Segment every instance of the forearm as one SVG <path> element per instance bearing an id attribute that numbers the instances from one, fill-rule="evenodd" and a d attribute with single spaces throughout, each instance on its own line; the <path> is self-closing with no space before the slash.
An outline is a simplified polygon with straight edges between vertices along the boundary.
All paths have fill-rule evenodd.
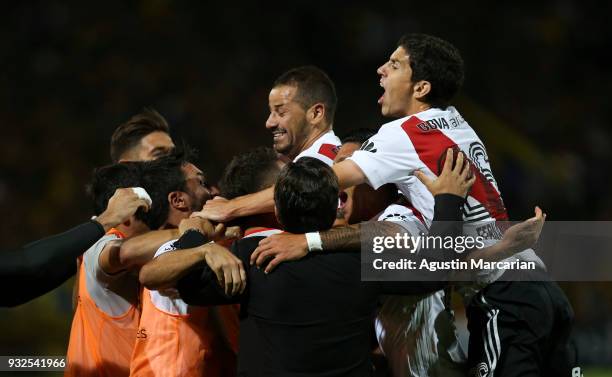
<path id="1" fill-rule="evenodd" d="M 122 269 L 131 269 L 138 268 L 151 260 L 160 246 L 169 241 L 179 237 L 178 229 L 165 229 L 167 230 L 152 231 L 129 239 L 124 242 L 120 248 L 117 262 L 118 262 Z M 106 272 L 113 273 L 108 271 Z"/>
<path id="2" fill-rule="evenodd" d="M 398 233 L 402 232 L 402 228 L 397 224 L 392 222 L 378 221 L 372 221 L 358 224 L 333 228 L 327 231 L 320 232 L 323 249 L 325 251 L 359 251 L 361 247 L 362 232 L 364 232 L 363 237 L 367 237 L 371 238 L 377 236 L 392 236 Z"/>
<path id="3" fill-rule="evenodd" d="M 461 235 L 463 226 L 461 207 L 464 203 L 464 199 L 451 194 L 444 194 L 435 196 L 434 217 L 431 226 L 427 235 L 428 238 L 435 237 L 443 239 L 447 237 L 455 238 Z M 423 259 L 437 261 L 450 261 L 458 257 L 457 253 L 452 249 L 442 247 L 446 242 L 428 242 L 427 245 L 434 245 L 430 247 L 422 247 L 419 251 L 419 256 Z"/>
<path id="4" fill-rule="evenodd" d="M 203 263 L 206 258 L 201 246 L 196 248 L 173 251 L 168 252 L 155 258 L 143 266 L 140 271 L 139 276 L 140 282 L 149 289 L 157 290 L 174 287 L 179 280 L 195 268 Z"/>
<path id="5" fill-rule="evenodd" d="M 361 168 L 353 161 L 348 159 L 332 166 L 332 168 L 338 179 L 339 189 L 343 190 L 349 187 L 353 187 L 366 182 L 366 178 Z"/>
<path id="6" fill-rule="evenodd" d="M 24 246 L 21 250 L 3 253 L 0 274 L 0 285 L 12 287 L 3 291 L 0 305 L 13 306 L 26 302 L 57 287 L 75 273 L 75 259 L 105 234 L 104 230 L 97 222 L 89 221 L 66 232 L 37 241 Z"/>
<path id="7" fill-rule="evenodd" d="M 256 193 L 247 195 L 236 198 L 231 201 L 233 205 L 232 213 L 232 217 L 236 218 L 265 213 L 270 213 L 274 212 L 274 187 L 271 187 Z"/>

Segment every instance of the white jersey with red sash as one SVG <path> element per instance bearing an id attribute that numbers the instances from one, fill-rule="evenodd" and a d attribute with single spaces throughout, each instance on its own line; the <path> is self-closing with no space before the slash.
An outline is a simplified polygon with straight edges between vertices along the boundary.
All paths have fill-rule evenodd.
<path id="1" fill-rule="evenodd" d="M 434 108 L 387 123 L 358 150 L 349 158 L 358 165 L 373 188 L 377 188 L 387 183 L 394 183 L 410 203 L 416 216 L 424 219 L 428 227 L 433 217 L 434 199 L 430 192 L 413 174 L 415 170 L 421 170 L 431 176 L 439 174 L 448 148 L 463 151 L 468 158 L 472 170 L 476 177 L 476 181 L 470 191 L 463 209 L 464 235 L 481 236 L 486 240 L 485 245 L 497 242 L 501 235 L 495 224 L 496 220 L 507 220 L 508 216 L 489 162 L 488 156 L 484 145 L 475 132 L 454 107 L 450 106 L 445 109 Z M 501 270 L 487 270 L 479 273 L 479 282 L 486 283 L 496 280 L 504 271 Z M 543 266 L 541 260 L 529 249 L 514 256 L 524 260 L 532 260 Z"/>

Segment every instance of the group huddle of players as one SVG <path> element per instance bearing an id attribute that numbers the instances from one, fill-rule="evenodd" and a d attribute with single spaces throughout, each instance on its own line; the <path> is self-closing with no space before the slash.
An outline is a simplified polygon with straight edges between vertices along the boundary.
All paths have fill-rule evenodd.
<path id="1" fill-rule="evenodd" d="M 90 189 L 95 209 L 98 237 L 77 260 L 75 309 L 67 355 L 66 376 L 138 376 L 566 376 L 576 364 L 568 342 L 573 312 L 561 289 L 546 276 L 544 264 L 532 249 L 545 217 L 537 207 L 535 217 L 506 230 L 502 238 L 495 223 L 508 217 L 482 141 L 450 102 L 463 83 L 463 62 L 457 49 L 442 39 L 418 33 L 402 37 L 387 62 L 378 68 L 383 94 L 378 101 L 383 116 L 394 119 L 377 130 L 358 128 L 339 139 L 332 130 L 337 102 L 333 81 L 321 70 L 310 65 L 289 70 L 276 79 L 269 94 L 269 115 L 265 126 L 273 134 L 273 148 L 261 147 L 236 156 L 228 164 L 218 185 L 210 185 L 188 145 L 174 145 L 166 120 L 154 110 L 146 110 L 116 128 L 111 141 L 112 164 L 95 170 Z M 510 259 L 532 262 L 538 267 L 526 276 L 512 276 L 517 271 L 482 270 L 470 281 L 456 285 L 441 276 L 439 281 L 362 282 L 360 260 L 361 239 L 364 233 L 381 236 L 402 233 L 450 236 L 490 234 L 485 248 L 465 253 L 464 258 Z M 460 293 L 465 303 L 470 337 L 468 350 L 463 349 L 457 338 L 449 296 Z M 412 254 L 414 261 L 441 254 L 441 249 Z M 129 189 L 136 187 L 146 189 L 150 203 Z M 110 208 L 121 213 L 108 222 Z"/>

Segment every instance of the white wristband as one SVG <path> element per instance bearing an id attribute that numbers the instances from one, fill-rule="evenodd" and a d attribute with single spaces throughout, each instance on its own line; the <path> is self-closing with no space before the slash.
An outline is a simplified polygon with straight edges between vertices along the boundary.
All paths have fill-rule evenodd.
<path id="1" fill-rule="evenodd" d="M 305 234 L 308 246 L 309 253 L 310 252 L 317 251 L 321 251 L 323 250 L 321 237 L 320 236 L 319 232 L 311 232 Z"/>

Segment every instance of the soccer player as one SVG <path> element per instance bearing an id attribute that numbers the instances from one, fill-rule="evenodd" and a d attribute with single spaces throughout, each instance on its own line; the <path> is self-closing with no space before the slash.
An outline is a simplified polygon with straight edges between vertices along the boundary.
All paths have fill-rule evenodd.
<path id="1" fill-rule="evenodd" d="M 120 188 L 113 192 L 106 207 L 101 208 L 102 212 L 97 218 L 75 227 L 63 233 L 30 243 L 18 250 L 0 253 L 0 284 L 11 289 L 4 289 L 0 295 L 0 306 L 15 306 L 25 303 L 54 289 L 75 274 L 74 259 L 103 236 L 105 232 L 122 223 L 136 212 L 141 207 L 148 208 L 146 201 L 138 196 L 131 188 Z"/>
<path id="2" fill-rule="evenodd" d="M 339 138 L 334 134 L 333 125 L 337 102 L 335 87 L 328 75 L 319 68 L 312 66 L 304 66 L 289 70 L 277 78 L 269 94 L 269 108 L 270 114 L 264 126 L 273 134 L 273 148 L 287 161 L 296 161 L 303 157 L 313 157 L 331 166 L 336 155 L 340 142 Z M 215 217 L 226 219 L 224 214 L 216 215 L 217 210 L 225 211 L 226 205 L 233 203 L 222 197 L 217 197 L 206 203 L 202 217 L 216 220 Z M 273 204 L 271 195 L 264 205 L 271 211 Z"/>
<path id="3" fill-rule="evenodd" d="M 169 126 L 165 118 L 155 110 L 150 108 L 145 108 L 142 112 L 133 116 L 126 122 L 116 128 L 111 138 L 110 153 L 112 162 L 135 161 L 144 161 L 156 159 L 169 153 L 175 146 L 170 136 Z"/>
<path id="4" fill-rule="evenodd" d="M 223 369 L 228 361 L 233 363 L 235 358 L 223 342 L 215 312 L 210 308 L 190 307 L 171 291 L 143 288 L 141 294 L 141 315 L 130 363 L 130 376 L 168 375 L 173 376 L 220 376 L 224 373 Z M 203 202 L 211 197 L 201 171 L 191 164 L 179 164 L 180 179 L 172 178 L 177 170 L 176 168 L 160 174 L 167 178 L 159 180 L 156 184 L 170 188 L 171 194 L 167 196 L 168 215 L 163 228 L 178 228 L 175 237 L 161 245 L 157 244 L 161 239 L 155 233 L 165 235 L 164 231 L 151 233 L 141 236 L 137 243 L 139 247 L 129 247 L 140 255 L 143 250 L 152 251 L 147 260 L 137 256 L 138 261 L 147 262 L 172 250 L 174 241 L 191 227 L 189 223 L 202 221 L 199 219 L 188 219 L 193 210 L 202 208 Z M 216 272 L 234 277 L 237 284 L 241 284 L 241 264 L 237 258 L 229 253 L 212 253 L 210 258 L 234 261 L 215 266 Z M 232 284 L 232 279 L 227 279 L 228 284 Z M 173 196 L 176 191 L 179 195 Z"/>
<path id="5" fill-rule="evenodd" d="M 375 324 L 377 339 L 388 366 L 393 376 L 444 376 L 465 376 L 466 353 L 460 346 L 455 329 L 453 312 L 446 306 L 444 289 L 430 294 L 406 296 L 390 295 L 381 297 L 381 305 L 378 311 Z M 397 198 L 397 187 L 392 184 L 387 184 L 374 191 L 367 183 L 346 189 L 348 197 L 344 210 L 348 225 L 373 219 L 380 221 L 391 221 L 400 224 L 417 224 L 426 232 L 421 219 L 417 218 L 406 204 L 403 197 Z M 357 129 L 342 138 L 342 143 L 335 161 L 336 164 L 349 158 L 370 138 L 376 134 L 375 130 Z M 252 256 L 252 260 L 256 260 L 258 255 L 257 250 Z"/>
<path id="6" fill-rule="evenodd" d="M 139 316 L 137 299 L 138 287 L 134 278 L 127 274 L 110 268 L 118 258 L 118 241 L 146 232 L 151 224 L 152 214 L 157 210 L 150 209 L 149 213 L 136 212 L 133 216 L 110 230 L 83 254 L 77 284 L 79 292 L 68 345 L 66 376 L 84 376 L 93 375 L 116 376 L 127 375 L 129 371 L 129 353 L 133 347 Z M 98 214 L 109 199 L 111 193 L 119 188 L 134 186 L 144 187 L 147 192 L 154 193 L 143 180 L 142 165 L 134 163 L 122 163 L 96 169 L 91 186 L 91 191 L 94 198 L 94 212 Z M 156 209 L 160 205 L 155 203 Z"/>

